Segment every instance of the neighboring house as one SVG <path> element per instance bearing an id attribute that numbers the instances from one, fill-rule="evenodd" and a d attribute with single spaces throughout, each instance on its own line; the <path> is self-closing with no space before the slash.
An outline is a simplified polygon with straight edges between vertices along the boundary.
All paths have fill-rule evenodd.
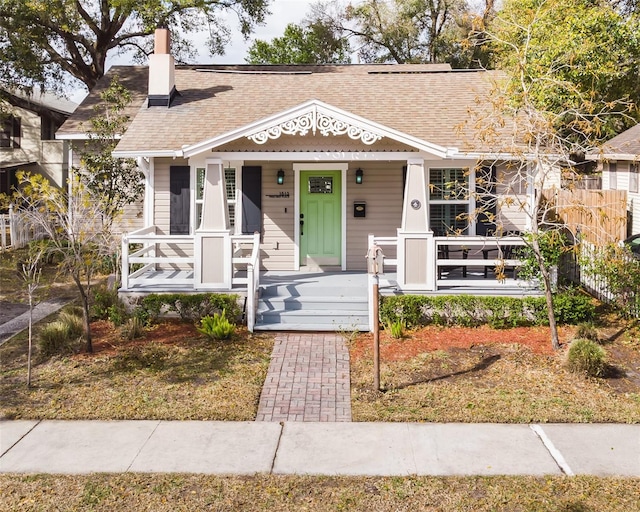
<path id="1" fill-rule="evenodd" d="M 149 68 L 114 66 L 56 135 L 63 139 L 81 139 L 94 104 L 114 74 L 133 92 L 132 120 L 114 152 L 116 156 L 136 158 L 147 179 L 142 228 L 124 237 L 122 292 L 247 290 L 249 317 L 259 270 L 270 272 L 273 283 L 282 275 L 305 277 L 307 271 L 367 272 L 367 253 L 373 240 L 381 245 L 394 274 L 391 280 L 398 291 L 435 292 L 444 288 L 496 292 L 518 289 L 516 279 L 493 280 L 493 267 L 507 256 L 507 248 L 522 241 L 514 237 L 494 238 L 492 224 L 461 218 L 482 207 L 483 196 L 473 193 L 478 175 L 505 182 L 510 172 L 504 158 L 479 144 L 473 123 L 467 123 L 480 98 L 489 94 L 495 73 L 483 71 L 456 72 L 446 65 L 210 66 L 175 66 L 166 32 L 158 30 Z M 514 205 L 491 210 L 503 233 L 527 230 L 527 214 Z M 517 186 L 492 193 L 533 195 L 533 185 L 524 181 Z"/>
<path id="2" fill-rule="evenodd" d="M 55 132 L 73 112 L 78 105 L 48 93 L 27 95 L 21 93 L 4 91 L 0 96 L 0 193 L 10 193 L 17 184 L 16 171 L 21 170 L 44 175 L 53 183 L 60 187 L 65 187 L 68 175 L 68 144 L 64 141 L 55 140 Z"/>
<path id="3" fill-rule="evenodd" d="M 628 221 L 628 235 L 640 234 L 640 123 L 606 142 L 598 154 L 591 157 L 599 160 L 602 166 L 602 189 L 607 190 L 623 190 L 627 192 Z"/>

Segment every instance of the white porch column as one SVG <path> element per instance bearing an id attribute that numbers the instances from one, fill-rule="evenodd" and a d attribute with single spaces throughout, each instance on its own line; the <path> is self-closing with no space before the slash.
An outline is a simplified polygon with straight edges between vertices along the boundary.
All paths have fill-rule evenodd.
<path id="1" fill-rule="evenodd" d="M 138 157 L 137 164 L 145 179 L 145 187 L 143 205 L 143 210 L 144 228 L 154 224 L 154 199 L 155 195 L 154 186 L 154 159 L 152 158 L 148 160 L 143 157 Z"/>
<path id="2" fill-rule="evenodd" d="M 398 232 L 398 283 L 402 288 L 420 291 L 435 291 L 436 285 L 435 244 L 432 233 L 429 228 L 429 221 L 427 185 L 425 168 L 423 159 L 408 159 L 407 164 L 407 177 L 405 187 L 402 221 L 402 225 Z"/>
<path id="3" fill-rule="evenodd" d="M 232 255 L 223 163 L 221 159 L 207 159 L 203 196 L 203 205 L 201 225 L 196 227 L 194 263 L 195 285 L 196 289 L 219 289 L 230 290 L 232 285 Z"/>

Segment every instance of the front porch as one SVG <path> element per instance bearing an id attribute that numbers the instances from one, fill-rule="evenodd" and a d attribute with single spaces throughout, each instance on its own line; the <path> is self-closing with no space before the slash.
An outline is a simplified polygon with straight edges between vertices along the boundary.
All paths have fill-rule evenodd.
<path id="1" fill-rule="evenodd" d="M 260 267 L 260 235 L 224 235 L 221 244 L 225 249 L 217 261 L 205 260 L 197 249 L 199 243 L 196 236 L 156 235 L 153 226 L 127 235 L 123 239 L 122 295 L 142 295 L 152 293 L 194 293 L 207 291 L 236 293 L 245 299 L 245 311 L 248 329 L 255 330 L 311 331 L 372 330 L 371 314 L 373 301 L 369 275 L 363 271 L 326 271 L 321 268 L 316 270 L 266 271 Z M 423 280 L 411 281 L 406 262 L 412 259 L 400 246 L 403 237 L 377 237 L 369 235 L 369 248 L 380 247 L 383 252 L 401 257 L 384 259 L 379 279 L 381 294 L 459 294 L 513 296 L 519 297 L 540 294 L 536 283 L 519 279 L 517 269 L 521 262 L 514 258 L 515 248 L 525 245 L 521 237 L 439 237 L 427 236 L 427 253 L 435 256 L 416 274 L 424 276 Z M 217 270 L 207 272 L 223 276 L 220 282 L 206 284 L 202 277 L 207 273 L 202 267 L 215 264 Z"/>

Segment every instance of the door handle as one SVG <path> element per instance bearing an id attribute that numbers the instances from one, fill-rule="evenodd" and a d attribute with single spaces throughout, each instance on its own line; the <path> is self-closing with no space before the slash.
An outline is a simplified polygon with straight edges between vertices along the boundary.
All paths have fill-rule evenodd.
<path id="1" fill-rule="evenodd" d="M 300 226 L 300 235 L 303 235 L 303 232 L 304 220 L 300 220 L 299 222 Z"/>

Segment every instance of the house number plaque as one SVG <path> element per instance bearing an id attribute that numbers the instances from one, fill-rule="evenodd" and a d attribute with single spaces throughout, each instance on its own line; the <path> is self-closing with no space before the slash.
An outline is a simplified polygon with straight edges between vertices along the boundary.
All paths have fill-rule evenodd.
<path id="1" fill-rule="evenodd" d="M 421 202 L 417 199 L 413 199 L 410 204 L 413 209 L 418 210 L 421 208 Z"/>

